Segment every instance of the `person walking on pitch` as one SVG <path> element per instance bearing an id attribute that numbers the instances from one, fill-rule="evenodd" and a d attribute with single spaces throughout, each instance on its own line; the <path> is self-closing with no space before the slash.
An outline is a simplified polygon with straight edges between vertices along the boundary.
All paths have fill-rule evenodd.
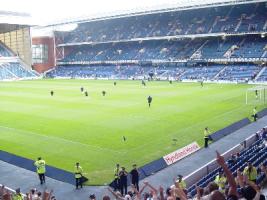
<path id="1" fill-rule="evenodd" d="M 152 101 L 152 97 L 150 96 L 149 95 L 147 99 L 149 107 L 151 106 Z"/>

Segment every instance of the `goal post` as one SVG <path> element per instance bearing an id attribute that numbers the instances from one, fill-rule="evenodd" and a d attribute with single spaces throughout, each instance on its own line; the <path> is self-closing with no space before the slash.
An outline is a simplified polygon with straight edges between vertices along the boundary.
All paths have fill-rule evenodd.
<path id="1" fill-rule="evenodd" d="M 246 100 L 245 98 L 246 104 L 265 104 L 267 99 L 266 94 L 267 96 L 267 86 L 255 86 L 257 87 L 250 88 L 246 90 Z"/>

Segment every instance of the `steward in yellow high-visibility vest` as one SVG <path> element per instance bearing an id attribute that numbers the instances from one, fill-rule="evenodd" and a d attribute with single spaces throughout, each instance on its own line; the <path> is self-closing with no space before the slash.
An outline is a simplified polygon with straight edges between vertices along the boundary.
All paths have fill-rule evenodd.
<path id="1" fill-rule="evenodd" d="M 255 122 L 256 120 L 257 122 L 258 117 L 257 110 L 256 106 L 253 110 L 253 115 L 252 116 Z"/>
<path id="2" fill-rule="evenodd" d="M 120 189 L 119 174 L 120 170 L 120 166 L 121 165 L 117 164 L 115 169 L 114 170 L 114 191 L 116 191 Z"/>
<path id="3" fill-rule="evenodd" d="M 18 188 L 17 190 L 16 188 L 16 193 L 12 195 L 12 200 L 24 200 L 23 196 L 20 192 L 20 188 Z"/>
<path id="4" fill-rule="evenodd" d="M 83 187 L 82 184 L 83 170 L 79 163 L 76 163 L 76 164 L 74 168 L 74 172 L 76 183 L 76 188 L 77 190 L 80 185 L 81 189 Z"/>
<path id="5" fill-rule="evenodd" d="M 187 186 L 184 180 L 183 181 L 183 176 L 181 175 L 176 176 L 178 177 L 178 180 L 179 186 L 182 190 L 186 190 L 186 186 Z"/>
<path id="6" fill-rule="evenodd" d="M 40 182 L 41 184 L 45 183 L 45 179 L 46 165 L 45 161 L 40 157 L 36 160 L 38 161 L 35 161 L 34 165 L 36 166 L 36 170 L 38 175 L 39 175 Z"/>
<path id="7" fill-rule="evenodd" d="M 257 175 L 257 171 L 256 167 L 255 167 L 249 162 L 248 161 L 247 165 L 243 171 L 243 174 L 247 176 L 248 178 L 248 180 L 255 182 L 256 182 Z"/>
<path id="8" fill-rule="evenodd" d="M 218 185 L 220 190 L 224 190 L 225 188 L 225 187 L 227 180 L 223 173 L 224 172 L 219 172 L 219 173 L 215 178 L 214 182 Z"/>

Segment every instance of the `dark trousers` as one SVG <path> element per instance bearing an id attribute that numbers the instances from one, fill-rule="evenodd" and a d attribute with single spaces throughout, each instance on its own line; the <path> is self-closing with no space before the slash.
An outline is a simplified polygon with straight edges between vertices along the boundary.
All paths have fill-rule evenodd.
<path id="1" fill-rule="evenodd" d="M 126 180 L 121 180 L 120 183 L 120 187 L 121 193 L 122 195 L 127 194 L 127 180 L 125 181 Z M 124 192 L 126 193 L 123 193 Z"/>
<path id="2" fill-rule="evenodd" d="M 136 188 L 138 192 L 139 190 L 139 180 L 137 179 L 133 179 L 132 182 L 132 183 Z"/>
<path id="3" fill-rule="evenodd" d="M 204 139 L 205 144 L 204 147 L 207 148 L 208 146 L 209 139 L 210 138 L 206 137 Z"/>
<path id="4" fill-rule="evenodd" d="M 81 178 L 75 178 L 76 180 L 76 188 L 77 190 L 80 185 L 81 189 L 83 187 L 82 184 Z"/>
<path id="5" fill-rule="evenodd" d="M 259 115 L 255 114 L 253 115 L 252 115 L 254 119 L 254 121 L 257 121 L 258 116 Z"/>
<path id="6" fill-rule="evenodd" d="M 45 183 L 45 174 L 38 174 L 39 176 L 40 182 L 41 184 Z"/>
<path id="7" fill-rule="evenodd" d="M 116 191 L 120 189 L 120 185 L 119 178 L 115 178 L 114 181 L 114 191 Z"/>

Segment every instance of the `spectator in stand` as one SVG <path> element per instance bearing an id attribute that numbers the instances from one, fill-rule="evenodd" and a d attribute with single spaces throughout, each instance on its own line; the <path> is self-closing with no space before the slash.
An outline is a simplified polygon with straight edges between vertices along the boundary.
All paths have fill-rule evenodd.
<path id="1" fill-rule="evenodd" d="M 4 185 L 2 185 L 0 189 L 0 199 L 7 200 L 11 200 L 12 196 L 8 190 L 6 189 Z"/>
<path id="2" fill-rule="evenodd" d="M 39 192 L 37 192 L 37 197 L 33 199 L 36 200 L 42 200 L 42 196 L 41 198 L 42 194 L 39 190 Z"/>
<path id="3" fill-rule="evenodd" d="M 37 191 L 36 189 L 32 189 L 29 193 L 26 193 L 26 196 L 25 200 L 56 200 L 54 196 L 52 195 L 53 191 L 54 190 L 48 191 L 44 190 L 43 192 Z"/>
<path id="4" fill-rule="evenodd" d="M 102 199 L 103 200 L 111 200 L 109 196 L 105 195 Z"/>
<path id="5" fill-rule="evenodd" d="M 260 199 L 264 200 L 265 198 L 266 197 L 262 196 L 259 188 L 253 181 L 248 180 L 248 177 L 245 175 L 241 175 L 243 174 L 239 173 L 238 172 L 237 177 L 238 184 L 240 188 L 238 191 L 239 191 L 239 197 L 248 200 L 260 200 Z"/>
<path id="6" fill-rule="evenodd" d="M 132 183 L 136 188 L 138 192 L 139 190 L 139 172 L 137 168 L 137 165 L 135 164 L 134 163 L 133 168 L 130 173 L 131 175 L 131 179 Z"/>
<path id="7" fill-rule="evenodd" d="M 228 183 L 228 188 L 227 199 L 232 200 L 238 199 L 237 196 L 238 198 L 237 191 L 237 186 L 233 175 L 229 169 L 228 168 L 225 162 L 223 157 L 217 152 L 216 151 L 217 155 L 217 162 L 222 168 L 226 177 L 226 179 Z"/>
<path id="8" fill-rule="evenodd" d="M 178 179 L 177 180 L 179 184 L 179 186 L 182 190 L 186 190 L 186 184 L 184 180 L 183 181 L 183 176 L 182 175 L 178 175 L 177 177 Z"/>
<path id="9" fill-rule="evenodd" d="M 24 198 L 21 192 L 20 193 L 20 188 L 16 189 L 16 192 L 13 194 L 12 199 L 13 200 L 24 200 Z"/>
<path id="10" fill-rule="evenodd" d="M 26 194 L 27 198 L 29 196 L 31 196 L 32 199 L 36 199 L 37 197 L 37 190 L 35 189 L 31 189 L 29 193 Z"/>
<path id="11" fill-rule="evenodd" d="M 197 189 L 197 193 L 196 198 L 198 200 L 226 200 L 224 199 L 231 200 L 238 200 L 237 187 L 234 177 L 231 172 L 228 168 L 225 162 L 223 157 L 217 152 L 217 162 L 222 168 L 225 174 L 227 182 L 228 182 L 228 191 L 225 198 L 223 191 L 219 191 L 219 186 L 214 182 L 209 183 L 208 188 L 206 195 L 202 196 L 201 192 L 201 188 L 198 187 Z"/>
<path id="12" fill-rule="evenodd" d="M 235 154 L 231 154 L 231 158 L 226 162 L 229 164 L 236 164 L 237 160 L 237 156 Z"/>
<path id="13" fill-rule="evenodd" d="M 252 181 L 256 183 L 257 174 L 257 170 L 256 167 L 253 166 L 251 162 L 247 162 L 247 166 L 245 168 L 243 172 L 243 174 L 247 176 L 249 181 Z"/>
<path id="14" fill-rule="evenodd" d="M 145 184 L 144 182 L 145 186 L 149 188 L 149 192 L 147 196 L 148 196 L 148 199 L 157 199 L 158 192 L 157 189 L 152 186 L 149 182 L 145 182 Z"/>
<path id="15" fill-rule="evenodd" d="M 226 181 L 226 177 L 225 177 L 223 172 L 221 170 L 215 178 L 214 182 L 219 186 L 219 190 L 223 190 L 222 191 L 225 189 Z"/>
<path id="16" fill-rule="evenodd" d="M 141 200 L 142 197 L 141 196 L 144 190 L 148 185 L 147 181 L 146 183 L 145 181 L 144 184 L 140 191 L 137 191 L 136 187 L 133 185 L 131 185 L 131 191 L 128 192 L 125 196 L 129 198 L 130 195 L 131 199 L 137 200 Z M 121 193 L 119 191 L 115 192 L 109 188 L 108 189 L 114 196 L 117 200 L 125 200 L 125 199 Z M 109 198 L 107 195 L 105 199 L 108 199 Z M 104 198 L 102 199 L 104 200 Z"/>
<path id="17" fill-rule="evenodd" d="M 267 137 L 267 129 L 265 128 L 262 129 L 262 134 L 261 135 L 262 139 L 266 139 Z"/>
<path id="18" fill-rule="evenodd" d="M 121 194 L 124 195 L 122 194 L 127 194 L 127 177 L 128 173 L 125 169 L 125 167 L 122 167 L 120 173 L 119 171 L 120 186 Z"/>
<path id="19" fill-rule="evenodd" d="M 96 200 L 96 198 L 95 194 L 91 194 L 89 197 L 90 200 Z"/>

